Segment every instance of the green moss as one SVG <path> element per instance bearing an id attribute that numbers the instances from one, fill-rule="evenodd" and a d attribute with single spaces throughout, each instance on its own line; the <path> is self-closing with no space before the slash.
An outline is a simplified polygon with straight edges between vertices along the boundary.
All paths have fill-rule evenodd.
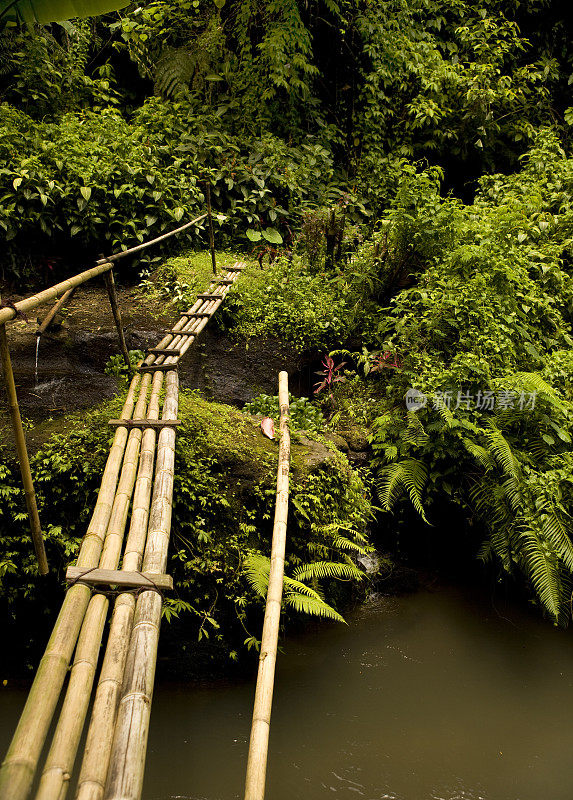
<path id="1" fill-rule="evenodd" d="M 258 421 L 229 406 L 207 401 L 196 392 L 181 391 L 179 415 L 183 422 L 177 436 L 174 499 L 169 569 L 177 590 L 166 606 L 167 618 L 177 618 L 177 636 L 206 644 L 213 657 L 236 657 L 244 644 L 260 634 L 262 604 L 248 584 L 242 566 L 249 552 L 269 555 L 275 502 L 278 441 L 265 438 Z M 8 626 L 25 623 L 31 641 L 44 641 L 47 622 L 42 617 L 53 614 L 61 601 L 63 569 L 74 559 L 91 515 L 112 436 L 107 420 L 120 414 L 121 397 L 82 417 L 69 418 L 66 431 L 52 436 L 31 458 L 52 572 L 48 589 L 39 590 L 17 467 L 13 460 L 0 461 L 0 619 Z M 287 552 L 287 575 L 299 566 L 317 561 L 345 561 L 349 551 L 339 537 L 357 543 L 362 542 L 372 511 L 362 475 L 352 469 L 344 456 L 319 438 L 301 433 L 293 436 L 291 495 Z M 328 601 L 340 607 L 358 587 L 328 579 L 322 588 Z M 295 612 L 284 615 L 287 624 Z"/>

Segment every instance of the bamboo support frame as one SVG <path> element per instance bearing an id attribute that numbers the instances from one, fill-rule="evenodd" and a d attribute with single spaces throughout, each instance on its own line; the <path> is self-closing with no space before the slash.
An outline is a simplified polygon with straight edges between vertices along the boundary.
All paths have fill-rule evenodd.
<path id="1" fill-rule="evenodd" d="M 71 297 L 75 291 L 75 287 L 70 289 L 69 289 L 64 293 L 45 317 L 36 332 L 36 337 L 41 337 L 45 332 L 57 314 Z"/>
<path id="2" fill-rule="evenodd" d="M 261 645 L 248 758 L 245 791 L 245 800 L 264 800 L 274 680 L 277 653 L 283 586 L 289 494 L 290 446 L 289 419 L 288 374 L 282 371 L 279 375 L 280 436 L 277 489 L 268 590 Z"/>
<path id="3" fill-rule="evenodd" d="M 32 476 L 24 431 L 20 413 L 5 324 L 0 324 L 0 356 L 15 442 L 24 490 L 32 540 L 40 574 L 45 576 L 48 572 L 48 565 Z"/>
<path id="4" fill-rule="evenodd" d="M 127 573 L 140 571 L 164 577 L 169 540 L 177 414 L 178 381 L 175 366 L 179 353 L 185 353 L 219 306 L 230 287 L 226 286 L 221 297 L 208 301 L 198 298 L 193 308 L 201 317 L 182 317 L 159 344 L 166 354 L 150 353 L 143 361 L 149 364 L 166 364 L 166 372 L 136 374 L 131 382 L 102 478 L 98 499 L 77 559 L 76 570 L 117 570 L 131 503 L 131 518 L 121 569 Z M 85 584 L 79 580 L 69 588 L 0 774 L 0 797 L 4 800 L 27 800 L 74 650 L 70 679 L 41 778 L 37 800 L 65 800 L 88 709 L 109 603 L 108 598 L 96 591 L 93 595 L 88 576 Z M 154 589 L 140 593 L 138 600 L 126 590 L 115 601 L 106 650 L 97 686 L 77 790 L 77 800 L 102 800 L 115 732 L 119 731 L 118 713 L 131 700 L 123 693 L 124 705 L 119 706 L 124 668 L 128 677 L 143 664 L 146 677 L 146 695 L 140 695 L 133 706 L 145 716 L 144 727 L 125 750 L 115 747 L 113 754 L 114 774 L 133 781 L 140 792 L 150 711 L 140 708 L 146 697 L 151 699 L 162 597 Z M 140 661 L 141 647 L 152 646 L 146 661 Z M 167 389 L 160 419 L 160 400 L 164 383 Z M 130 775 L 134 763 L 140 763 L 139 775 Z M 229 271 L 227 276 L 238 278 L 241 273 Z M 156 453 L 158 467 L 153 478 Z"/>
<path id="5" fill-rule="evenodd" d="M 133 371 L 125 338 L 120 307 L 118 301 L 113 271 L 112 269 L 104 275 L 107 290 L 111 308 L 118 335 L 121 352 L 129 374 L 132 374 Z"/>

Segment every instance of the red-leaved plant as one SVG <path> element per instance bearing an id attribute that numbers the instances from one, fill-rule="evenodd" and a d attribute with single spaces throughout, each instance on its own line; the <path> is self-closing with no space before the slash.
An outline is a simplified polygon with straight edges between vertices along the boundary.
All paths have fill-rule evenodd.
<path id="1" fill-rule="evenodd" d="M 323 370 L 318 372 L 318 375 L 323 376 L 323 380 L 319 381 L 314 384 L 314 390 L 316 394 L 326 390 L 331 401 L 334 401 L 333 390 L 335 382 L 343 382 L 347 379 L 339 373 L 346 364 L 346 362 L 342 362 L 336 366 L 332 356 L 326 356 L 322 362 Z"/>

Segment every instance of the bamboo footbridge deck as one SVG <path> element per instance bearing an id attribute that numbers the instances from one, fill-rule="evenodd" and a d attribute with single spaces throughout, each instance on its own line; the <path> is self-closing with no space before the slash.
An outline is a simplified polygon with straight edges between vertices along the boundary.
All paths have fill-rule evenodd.
<path id="1" fill-rule="evenodd" d="M 178 364 L 221 305 L 246 264 L 238 262 L 217 275 L 209 197 L 207 191 L 207 213 L 154 240 L 100 260 L 92 268 L 18 303 L 0 303 L 0 354 L 25 491 L 32 536 L 41 575 L 48 570 L 4 323 L 55 298 L 57 309 L 76 287 L 99 275 L 104 275 L 124 357 L 129 362 L 112 273 L 114 261 L 209 219 L 209 236 L 214 274 L 209 287 L 166 333 L 156 348 L 150 348 L 132 377 L 120 418 L 109 422 L 115 431 L 97 499 L 75 566 L 67 570 L 68 589 L 8 752 L 0 770 L 0 800 L 27 800 L 33 791 L 36 800 L 65 800 L 74 776 L 76 800 L 137 800 L 141 797 L 163 596 L 173 585 L 166 571 L 171 523 L 179 389 Z M 109 611 L 112 616 L 96 685 L 96 675 Z M 89 714 L 89 723 L 81 757 L 78 752 Z M 41 334 L 55 313 L 53 308 L 36 335 Z"/>
<path id="2" fill-rule="evenodd" d="M 25 800 L 34 787 L 36 800 L 62 800 L 68 792 L 90 704 L 108 611 L 112 608 L 110 627 L 95 694 L 74 797 L 82 800 L 139 798 L 141 793 L 162 606 L 162 593 L 171 587 L 171 579 L 165 575 L 170 534 L 179 389 L 177 365 L 220 306 L 245 265 L 237 263 L 212 280 L 207 293 L 199 295 L 195 303 L 166 334 L 157 347 L 149 350 L 131 381 L 120 419 L 110 421 L 115 431 L 96 504 L 74 568 L 67 569 L 68 590 L 32 687 L 11 745 L 0 772 L 0 799 Z M 52 727 L 51 742 L 36 786 L 40 760 Z M 69 671 L 69 678 L 60 707 L 58 703 Z"/>

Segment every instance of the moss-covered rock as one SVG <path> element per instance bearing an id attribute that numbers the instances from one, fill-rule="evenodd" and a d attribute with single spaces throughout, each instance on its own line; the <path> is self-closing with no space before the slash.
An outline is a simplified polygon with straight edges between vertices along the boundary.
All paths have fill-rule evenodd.
<path id="1" fill-rule="evenodd" d="M 169 569 L 175 579 L 175 593 L 166 603 L 166 617 L 177 619 L 176 634 L 187 642 L 205 642 L 210 659 L 223 656 L 235 659 L 245 643 L 252 644 L 260 633 L 262 602 L 245 578 L 244 561 L 251 554 L 269 555 L 275 500 L 278 441 L 265 438 L 258 422 L 231 406 L 209 402 L 195 392 L 181 392 L 179 415 L 183 422 L 178 430 L 171 546 Z M 47 583 L 38 581 L 24 510 L 25 506 L 16 464 L 7 457 L 0 464 L 0 620 L 10 627 L 18 624 L 28 632 L 25 646 L 46 640 L 47 619 L 57 610 L 63 594 L 63 575 L 66 565 L 74 559 L 94 504 L 111 436 L 106 420 L 119 415 L 120 398 L 80 418 L 71 419 L 69 427 L 40 446 L 32 460 L 52 574 Z M 317 436 L 293 432 L 291 495 L 287 550 L 287 573 L 293 578 L 303 565 L 347 563 L 365 547 L 371 508 L 363 478 L 333 445 Z M 341 582 L 329 577 L 322 581 L 312 578 L 308 585 L 324 590 L 325 600 L 341 608 L 366 581 Z M 176 646 L 172 632 L 165 640 Z"/>

